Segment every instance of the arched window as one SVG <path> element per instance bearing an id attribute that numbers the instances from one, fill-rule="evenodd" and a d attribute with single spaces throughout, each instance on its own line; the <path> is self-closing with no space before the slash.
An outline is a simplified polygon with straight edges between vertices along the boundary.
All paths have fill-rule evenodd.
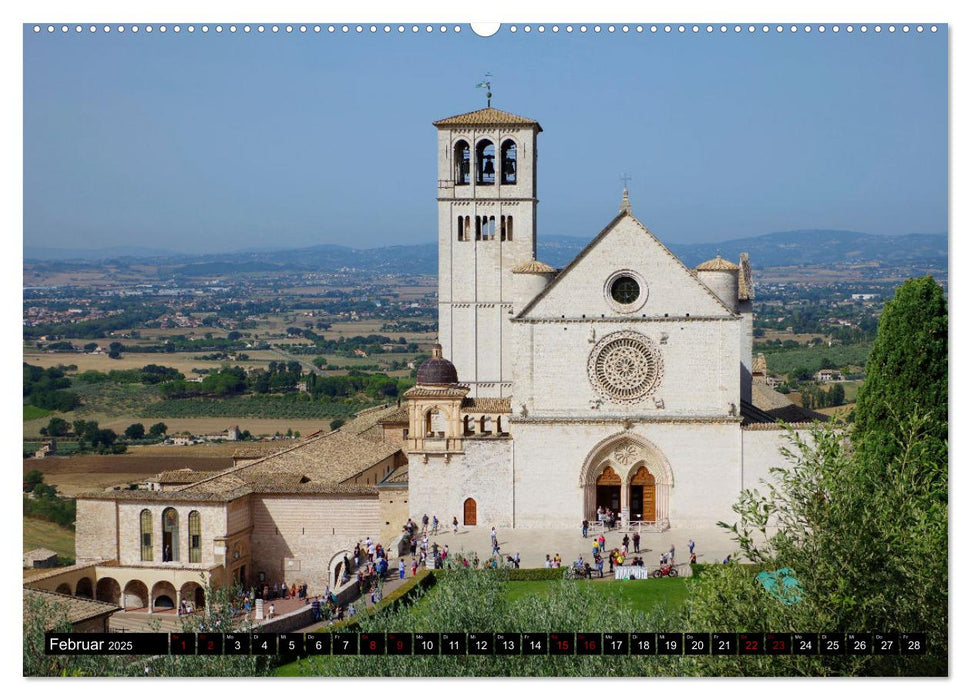
<path id="1" fill-rule="evenodd" d="M 189 559 L 190 563 L 201 563 L 201 520 L 199 511 L 191 511 L 188 517 L 189 539 Z"/>
<path id="2" fill-rule="evenodd" d="M 175 561 L 179 561 L 179 553 L 178 549 L 179 539 L 179 533 L 178 512 L 173 508 L 166 508 L 162 513 L 162 542 L 163 562 Z"/>
<path id="3" fill-rule="evenodd" d="M 141 561 L 153 561 L 152 522 L 152 516 L 150 510 L 146 509 L 141 511 L 140 518 L 140 527 Z"/>
<path id="4" fill-rule="evenodd" d="M 470 182 L 470 148 L 468 143 L 462 139 L 455 143 L 454 152 L 455 184 L 460 185 L 468 185 Z"/>
<path id="5" fill-rule="evenodd" d="M 475 216 L 475 240 L 477 241 L 482 240 L 482 216 Z"/>
<path id="6" fill-rule="evenodd" d="M 476 149 L 476 168 L 477 174 L 476 183 L 482 185 L 489 185 L 494 184 L 496 180 L 495 157 L 495 146 L 490 140 L 484 140 L 479 142 Z"/>
<path id="7" fill-rule="evenodd" d="M 511 241 L 513 240 L 513 219 L 512 215 L 510 215 L 505 217 L 506 223 L 506 240 Z"/>
<path id="8" fill-rule="evenodd" d="M 464 218 L 464 236 L 463 240 L 468 241 L 470 240 L 471 222 L 470 216 L 466 215 Z"/>
<path id="9" fill-rule="evenodd" d="M 507 140 L 503 142 L 501 149 L 501 171 L 502 175 L 501 184 L 516 184 L 517 162 L 517 148 L 515 143 L 511 140 Z"/>

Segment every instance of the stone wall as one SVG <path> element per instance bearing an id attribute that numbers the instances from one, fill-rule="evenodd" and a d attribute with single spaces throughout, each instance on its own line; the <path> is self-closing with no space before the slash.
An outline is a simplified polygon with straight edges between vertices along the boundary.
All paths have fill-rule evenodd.
<path id="1" fill-rule="evenodd" d="M 410 516 L 409 493 L 407 485 L 404 485 L 400 488 L 383 487 L 380 491 L 379 497 L 380 517 L 382 525 L 378 535 L 378 541 L 388 546 L 400 533 L 402 527 L 407 521 Z"/>
<path id="2" fill-rule="evenodd" d="M 447 464 L 443 455 L 430 455 L 426 464 L 422 455 L 411 455 L 409 465 L 409 506 L 411 518 L 419 522 L 425 513 L 431 518 L 437 515 L 443 526 L 451 527 L 452 518 L 457 517 L 461 525 L 464 520 L 464 502 L 470 498 L 476 502 L 477 527 L 512 527 L 513 487 L 512 441 L 507 438 L 465 438 L 463 454 L 453 455 Z"/>
<path id="3" fill-rule="evenodd" d="M 512 424 L 515 436 L 516 527 L 577 527 L 586 516 L 585 487 L 582 483 L 584 467 L 600 449 L 605 450 L 603 457 L 622 478 L 627 478 L 639 467 L 641 455 L 645 464 L 658 481 L 658 506 L 661 511 L 662 483 L 668 473 L 671 483 L 667 498 L 667 516 L 673 525 L 708 525 L 731 516 L 731 508 L 741 488 L 741 431 L 738 423 L 640 423 L 625 431 L 623 423 L 582 423 L 566 425 L 521 422 Z M 619 446 L 628 436 L 650 447 L 627 464 L 610 457 L 609 448 L 614 439 Z M 591 474 L 588 485 L 597 474 Z"/>
<path id="4" fill-rule="evenodd" d="M 333 585 L 333 571 L 328 571 L 336 555 L 343 551 L 352 551 L 355 543 L 369 537 L 376 538 L 383 527 L 378 495 L 337 494 L 333 495 L 294 495 L 254 495 L 251 500 L 253 523 L 250 578 L 255 581 L 261 571 L 268 582 L 307 583 L 312 596 L 321 593 L 327 585 Z"/>
<path id="5" fill-rule="evenodd" d="M 77 499 L 75 538 L 76 562 L 81 563 L 119 558 L 118 545 L 118 525 L 116 513 L 116 501 L 110 500 Z"/>
<path id="6" fill-rule="evenodd" d="M 217 553 L 215 539 L 225 536 L 227 524 L 226 520 L 227 503 L 209 503 L 118 501 L 119 530 L 119 560 L 122 565 L 144 565 L 141 556 L 141 512 L 148 509 L 152 516 L 152 527 L 153 563 L 163 563 L 163 541 L 162 512 L 171 506 L 178 514 L 178 547 L 172 559 L 185 567 L 204 569 L 225 562 L 225 552 Z M 189 538 L 189 514 L 193 511 L 200 512 L 201 536 L 200 563 L 190 563 Z"/>

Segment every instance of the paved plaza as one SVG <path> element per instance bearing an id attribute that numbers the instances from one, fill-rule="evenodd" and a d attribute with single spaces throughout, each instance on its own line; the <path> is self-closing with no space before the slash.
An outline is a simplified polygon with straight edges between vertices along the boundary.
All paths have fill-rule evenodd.
<path id="1" fill-rule="evenodd" d="M 582 554 L 585 561 L 592 561 L 593 534 L 584 540 L 579 525 L 574 529 L 496 529 L 502 558 L 520 553 L 520 568 L 542 568 L 547 555 L 559 554 L 566 566 Z M 693 539 L 698 563 L 719 563 L 730 553 L 735 552 L 735 544 L 721 527 L 712 526 L 707 528 L 672 528 L 660 533 L 641 533 L 640 550 L 647 567 L 657 567 L 661 553 L 670 550 L 671 545 L 675 545 L 675 563 L 687 563 L 689 558 L 688 547 L 689 539 Z M 490 525 L 479 527 L 459 527 L 457 535 L 449 528 L 434 535 L 429 532 L 429 544 L 448 545 L 450 554 L 460 552 L 475 552 L 482 561 L 491 555 Z M 605 533 L 607 550 L 620 546 L 625 533 L 615 529 Z M 392 569 L 397 560 L 392 558 Z M 410 555 L 405 559 L 410 565 Z M 632 543 L 628 551 L 633 553 Z"/>

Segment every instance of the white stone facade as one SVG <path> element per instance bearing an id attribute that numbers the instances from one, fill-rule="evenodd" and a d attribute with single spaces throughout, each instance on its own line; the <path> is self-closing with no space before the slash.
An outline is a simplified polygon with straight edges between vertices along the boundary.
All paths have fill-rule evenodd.
<path id="1" fill-rule="evenodd" d="M 707 526 L 733 517 L 732 507 L 742 489 L 757 487 L 773 467 L 787 464 L 779 452 L 786 434 L 769 423 L 749 430 L 742 405 L 752 414 L 752 281 L 747 255 L 736 264 L 717 258 L 691 271 L 632 214 L 626 194 L 619 214 L 562 272 L 542 275 L 540 263 L 521 264 L 535 257 L 535 226 L 511 244 L 463 239 L 463 212 L 505 212 L 497 187 L 454 186 L 458 139 L 504 139 L 509 132 L 526 146 L 520 152 L 522 171 L 533 176 L 517 186 L 515 201 L 535 224 L 535 128 L 464 131 L 452 121 L 477 121 L 474 113 L 439 122 L 440 332 L 445 357 L 455 364 L 460 385 L 469 386 L 469 397 L 508 396 L 508 436 L 500 440 L 474 438 L 458 421 L 460 387 L 415 388 L 409 452 L 409 510 L 413 518 L 435 515 L 448 524 L 454 515 L 462 522 L 468 500 L 474 499 L 476 527 L 577 528 L 581 520 L 594 518 L 598 506 L 608 505 L 628 519 L 667 525 Z M 437 404 L 453 418 L 443 435 L 421 428 L 420 417 Z M 515 264 L 532 275 L 509 275 Z M 498 375 L 501 392 L 488 382 Z"/>

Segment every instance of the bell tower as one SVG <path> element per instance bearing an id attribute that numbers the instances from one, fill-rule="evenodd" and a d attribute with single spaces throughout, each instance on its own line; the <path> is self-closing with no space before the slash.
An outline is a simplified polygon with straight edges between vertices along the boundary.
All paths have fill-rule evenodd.
<path id="1" fill-rule="evenodd" d="M 542 130 L 538 122 L 490 107 L 433 122 L 438 131 L 439 337 L 444 356 L 454 362 L 460 382 L 470 386 L 472 397 L 510 396 L 512 385 L 511 330 L 509 322 L 513 306 L 513 268 L 536 258 L 536 182 L 537 136 Z"/>

